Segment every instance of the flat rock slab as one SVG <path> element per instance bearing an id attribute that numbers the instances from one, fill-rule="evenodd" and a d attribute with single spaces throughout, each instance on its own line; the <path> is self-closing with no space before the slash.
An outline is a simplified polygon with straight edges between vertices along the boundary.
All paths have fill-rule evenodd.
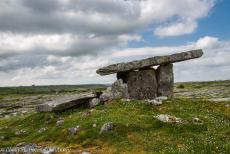
<path id="1" fill-rule="evenodd" d="M 110 65 L 109 66 L 98 69 L 96 72 L 101 75 L 107 75 L 120 72 L 124 72 L 141 69 L 143 68 L 147 68 L 152 66 L 161 65 L 165 64 L 178 62 L 201 57 L 203 54 L 202 50 L 201 49 L 199 50 L 195 50 L 184 52 L 174 54 L 165 56 L 158 56 L 145 59 L 126 63 L 121 63 Z"/>
<path id="2" fill-rule="evenodd" d="M 58 111 L 62 111 L 81 104 L 87 103 L 92 99 L 97 97 L 97 94 L 91 93 L 80 93 L 82 94 L 77 94 L 62 96 L 57 97 L 55 100 L 49 101 L 43 104 L 37 106 L 36 109 L 37 112 L 47 112 Z"/>

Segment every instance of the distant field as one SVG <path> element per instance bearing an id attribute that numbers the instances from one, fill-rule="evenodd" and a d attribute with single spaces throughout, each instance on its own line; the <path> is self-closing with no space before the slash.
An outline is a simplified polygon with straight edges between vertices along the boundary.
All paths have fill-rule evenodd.
<path id="1" fill-rule="evenodd" d="M 64 86 L 44 86 L 0 88 L 0 149 L 6 147 L 10 147 L 18 145 L 24 145 L 32 143 L 43 147 L 50 146 L 56 146 L 62 148 L 69 148 L 76 153 L 83 151 L 88 151 L 92 153 L 104 154 L 111 153 L 131 153 L 138 154 L 173 153 L 177 154 L 192 153 L 196 154 L 200 153 L 205 154 L 213 153 L 220 154 L 230 154 L 230 80 L 226 81 L 201 82 L 175 83 L 174 94 L 174 98 L 169 99 L 159 106 L 152 106 L 142 101 L 133 100 L 129 102 L 122 100 L 115 100 L 104 105 L 98 106 L 93 109 L 87 109 L 83 108 L 77 109 L 72 109 L 59 113 L 34 113 L 35 106 L 53 98 L 71 93 L 75 93 L 89 91 L 96 91 L 105 89 L 108 86 L 102 85 Z M 184 124 L 175 124 L 163 123 L 153 117 L 159 114 L 167 114 L 182 118 L 182 119 L 188 122 Z M 104 134 L 99 134 L 101 126 L 107 122 L 113 122 L 115 126 L 112 131 Z M 68 129 L 80 125 L 80 130 L 77 134 L 72 136 L 68 134 Z M 60 118 L 64 120 L 64 124 L 57 128 L 56 123 Z M 201 123 L 194 123 L 194 118 L 200 119 Z M 45 128 L 44 132 L 39 131 Z M 96 124 L 95 128 L 92 124 Z"/>
<path id="2" fill-rule="evenodd" d="M 41 86 L 29 86 L 11 87 L 0 87 L 0 95 L 20 94 L 53 94 L 57 93 L 74 92 L 83 92 L 91 90 L 99 90 L 103 89 L 107 87 L 106 85 L 98 84 L 90 84 L 86 85 L 59 85 Z"/>
<path id="3" fill-rule="evenodd" d="M 213 99 L 219 99 L 224 98 L 228 99 L 228 97 L 230 102 L 230 80 L 226 80 L 224 81 L 218 81 L 200 82 L 193 82 L 181 83 L 177 83 L 175 84 L 174 93 L 176 97 L 180 97 L 178 96 L 189 98 L 194 98 Z"/>

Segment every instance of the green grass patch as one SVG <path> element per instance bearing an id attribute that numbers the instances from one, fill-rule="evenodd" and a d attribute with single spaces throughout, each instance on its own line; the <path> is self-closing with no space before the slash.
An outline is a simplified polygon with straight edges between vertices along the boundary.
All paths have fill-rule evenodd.
<path id="1" fill-rule="evenodd" d="M 151 106 L 146 104 L 142 101 L 135 101 L 125 102 L 118 100 L 102 106 L 99 106 L 94 109 L 73 109 L 59 113 L 36 113 L 25 116 L 10 118 L 11 119 L 0 120 L 0 127 L 1 125 L 0 136 L 6 137 L 0 143 L 0 147 L 5 147 L 14 146 L 21 142 L 42 144 L 47 143 L 58 146 L 63 147 L 80 148 L 89 149 L 93 152 L 98 152 L 98 149 L 91 149 L 93 147 L 102 147 L 100 153 L 105 153 L 109 150 L 115 153 L 230 153 L 230 109 L 225 107 L 229 102 L 212 103 L 208 101 L 197 99 L 182 99 L 176 98 L 166 101 L 163 105 L 156 107 Z M 189 122 L 182 125 L 163 123 L 153 118 L 159 114 L 167 114 L 179 117 Z M 113 131 L 103 134 L 99 133 L 102 125 L 107 122 L 113 122 L 115 126 Z M 80 125 L 80 130 L 77 134 L 72 136 L 68 135 L 68 128 Z M 56 121 L 61 118 L 65 119 L 64 124 L 59 127 L 56 126 Z M 199 117 L 203 124 L 193 124 L 193 118 Z M 25 130 L 26 134 L 17 135 L 14 133 L 20 130 Z M 45 127 L 49 128 L 45 131 L 39 134 L 38 130 Z M 90 112 L 90 116 L 84 116 L 84 112 Z M 94 123 L 98 126 L 95 128 L 91 127 Z"/>

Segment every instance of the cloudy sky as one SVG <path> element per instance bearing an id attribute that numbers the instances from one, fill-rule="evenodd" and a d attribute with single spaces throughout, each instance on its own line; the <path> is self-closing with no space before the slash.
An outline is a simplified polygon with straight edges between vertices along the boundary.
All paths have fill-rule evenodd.
<path id="1" fill-rule="evenodd" d="M 216 80 L 230 79 L 230 20 L 229 16 L 230 0 L 111 0 L 0 0 L 0 86 L 38 85 L 65 84 L 109 83 L 115 79 L 115 75 L 105 76 L 102 77 L 96 74 L 96 69 L 109 64 L 120 62 L 124 62 L 159 55 L 164 55 L 194 49 L 202 48 L 205 54 L 202 58 L 175 64 L 174 71 L 176 81 L 193 81 Z"/>

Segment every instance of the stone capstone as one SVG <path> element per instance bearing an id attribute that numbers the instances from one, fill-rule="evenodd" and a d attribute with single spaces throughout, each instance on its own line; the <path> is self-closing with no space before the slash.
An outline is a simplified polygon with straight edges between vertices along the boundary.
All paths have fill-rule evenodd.
<path id="1" fill-rule="evenodd" d="M 201 49 L 199 50 L 195 50 L 184 52 L 174 54 L 165 56 L 158 56 L 145 59 L 141 60 L 134 61 L 125 63 L 120 63 L 114 64 L 98 69 L 96 72 L 101 75 L 107 75 L 120 72 L 127 72 L 144 68 L 148 68 L 152 66 L 163 65 L 187 60 L 192 59 L 198 58 L 202 56 L 203 54 L 202 50 Z"/>
<path id="2" fill-rule="evenodd" d="M 174 78 L 173 73 L 173 64 L 165 64 L 167 65 L 162 65 L 158 67 L 156 71 L 157 82 L 158 87 L 157 88 L 157 95 L 159 96 L 163 96 L 172 97 L 173 95 Z"/>

